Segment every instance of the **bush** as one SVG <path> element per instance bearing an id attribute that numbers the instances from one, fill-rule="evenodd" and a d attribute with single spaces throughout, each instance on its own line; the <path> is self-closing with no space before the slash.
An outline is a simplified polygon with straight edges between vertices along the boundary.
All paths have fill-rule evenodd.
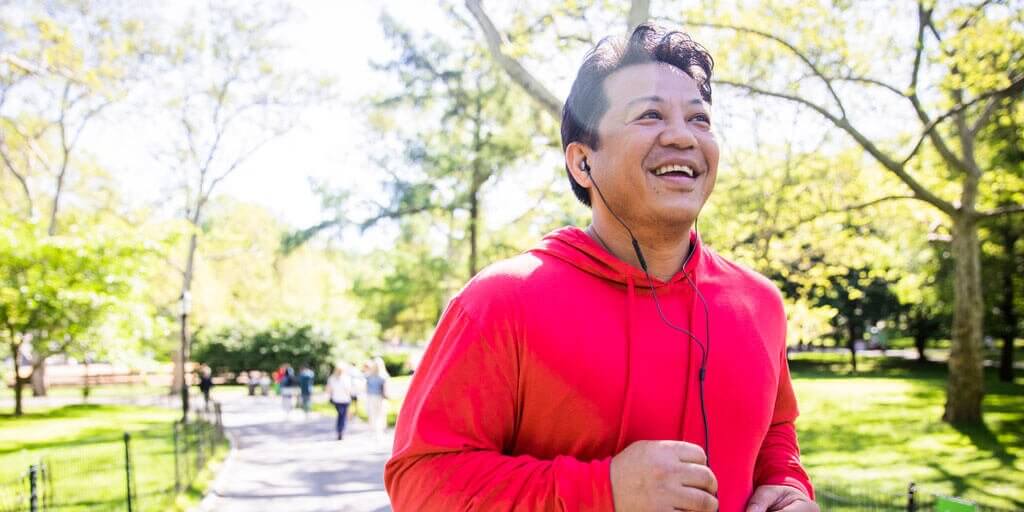
<path id="1" fill-rule="evenodd" d="M 325 380 L 330 371 L 337 346 L 328 331 L 311 325 L 286 322 L 276 322 L 265 328 L 256 328 L 244 326 L 226 327 L 209 333 L 201 332 L 197 335 L 192 359 L 210 366 L 214 373 L 233 373 L 238 375 L 250 370 L 271 372 L 287 362 L 297 369 L 307 363 L 316 373 L 318 382 Z"/>

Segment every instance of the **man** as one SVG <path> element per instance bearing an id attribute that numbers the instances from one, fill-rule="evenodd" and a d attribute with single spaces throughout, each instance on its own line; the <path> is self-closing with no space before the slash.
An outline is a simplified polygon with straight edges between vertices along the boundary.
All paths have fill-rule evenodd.
<path id="1" fill-rule="evenodd" d="M 315 376 L 314 371 L 307 365 L 303 365 L 299 373 L 298 380 L 300 394 L 301 406 L 308 420 L 311 411 L 312 394 Z"/>
<path id="2" fill-rule="evenodd" d="M 711 119 L 711 55 L 684 34 L 644 24 L 626 41 L 605 40 L 588 54 L 573 85 L 563 113 L 562 135 L 569 180 L 578 198 L 593 209 L 592 223 L 586 230 L 564 228 L 546 236 L 536 249 L 483 270 L 449 303 L 411 386 L 397 424 L 393 456 L 385 468 L 385 482 L 395 510 L 816 511 L 811 485 L 800 463 L 794 424 L 797 411 L 785 357 L 785 319 L 780 294 L 767 278 L 727 261 L 702 244 L 694 228 L 699 212 L 714 188 L 719 156 Z"/>

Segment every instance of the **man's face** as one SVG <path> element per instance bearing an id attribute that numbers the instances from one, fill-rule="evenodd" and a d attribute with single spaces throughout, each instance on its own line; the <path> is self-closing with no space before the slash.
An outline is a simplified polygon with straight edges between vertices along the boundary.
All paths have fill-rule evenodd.
<path id="1" fill-rule="evenodd" d="M 696 81 L 681 70 L 668 64 L 655 62 L 628 66 L 609 75 L 603 84 L 609 107 L 598 125 L 599 150 L 593 151 L 589 160 L 593 176 L 608 202 L 618 215 L 640 227 L 680 226 L 694 221 L 713 189 L 716 179 L 719 151 L 711 124 L 710 105 L 702 99 Z M 592 204 L 597 206 L 600 201 L 595 191 L 591 191 Z"/>

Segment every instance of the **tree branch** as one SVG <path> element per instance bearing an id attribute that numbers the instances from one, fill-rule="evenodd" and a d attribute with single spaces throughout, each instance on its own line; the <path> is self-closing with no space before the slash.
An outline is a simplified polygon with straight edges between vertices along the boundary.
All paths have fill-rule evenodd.
<path id="1" fill-rule="evenodd" d="M 1002 89 L 985 93 L 980 95 L 972 100 L 967 106 L 969 106 L 982 100 L 989 99 L 989 103 L 971 128 L 971 135 L 976 135 L 984 126 L 989 120 L 1000 102 L 1004 99 L 1016 96 L 1024 93 L 1024 74 L 1022 74 L 1011 80 L 1011 84 Z"/>
<path id="2" fill-rule="evenodd" d="M 979 102 L 989 99 L 990 101 L 985 110 L 971 129 L 971 134 L 975 135 L 992 114 L 989 109 L 995 110 L 998 102 L 1005 98 L 1024 92 L 1024 74 L 1013 81 L 1005 88 L 981 94 L 967 103 L 960 103 L 928 123 L 920 135 L 916 143 L 903 161 L 904 165 L 913 158 L 925 139 L 928 138 L 937 125 L 954 115 L 958 114 Z M 923 113 L 919 110 L 919 114 Z"/>
<path id="3" fill-rule="evenodd" d="M 67 137 L 67 128 L 66 117 L 69 106 L 68 101 L 72 81 L 68 80 L 65 85 L 61 101 L 58 123 L 58 127 L 60 131 L 61 157 L 60 169 L 56 178 L 55 191 L 49 220 L 49 224 L 47 232 L 49 236 L 56 235 L 57 219 L 64 181 L 68 168 L 71 148 L 70 149 Z"/>
<path id="4" fill-rule="evenodd" d="M 237 157 L 225 171 L 211 181 L 207 190 L 207 198 L 216 186 L 236 170 L 242 164 L 261 148 L 272 140 L 276 139 L 291 129 L 289 128 L 277 130 L 250 147 L 250 148 Z"/>
<path id="5" fill-rule="evenodd" d="M 1024 204 L 1013 205 L 999 208 L 979 213 L 978 217 L 983 220 L 987 219 L 991 219 L 996 217 L 1018 213 L 1024 213 Z"/>
<path id="6" fill-rule="evenodd" d="M 763 236 L 773 237 L 796 229 L 804 224 L 818 219 L 825 215 L 840 213 L 846 213 L 863 209 L 888 201 L 909 199 L 918 200 L 923 200 L 915 195 L 892 195 L 878 198 L 865 202 L 840 208 L 824 210 L 804 217 L 789 225 L 783 228 L 770 230 L 766 233 L 762 233 Z M 740 244 L 752 243 L 756 235 L 753 235 L 743 240 Z"/>
<path id="7" fill-rule="evenodd" d="M 0 131 L 0 157 L 4 161 L 5 166 L 20 184 L 27 201 L 28 214 L 29 218 L 34 217 L 34 206 L 26 178 L 17 171 L 6 150 L 3 134 Z"/>
<path id="8" fill-rule="evenodd" d="M 339 217 L 334 219 L 324 220 L 317 224 L 297 231 L 284 234 L 281 239 L 278 252 L 284 255 L 288 255 L 300 247 L 319 233 L 327 228 L 344 225 L 347 221 L 343 218 Z"/>
<path id="9" fill-rule="evenodd" d="M 547 112 L 555 119 L 561 119 L 563 105 L 561 101 L 542 84 L 516 60 L 509 57 L 501 51 L 502 38 L 490 19 L 483 9 L 480 0 L 466 0 L 466 5 L 482 30 L 490 52 L 495 61 L 504 69 L 511 79 L 521 87 Z"/>
<path id="10" fill-rule="evenodd" d="M 904 91 L 899 90 L 898 88 L 888 83 L 879 80 L 866 77 L 852 76 L 842 76 L 840 77 L 829 77 L 829 80 L 860 83 L 877 86 L 885 89 L 903 98 L 907 97 Z"/>
<path id="11" fill-rule="evenodd" d="M 932 10 L 926 8 L 918 1 L 918 28 L 915 51 L 915 56 L 911 81 L 910 92 L 907 96 L 919 118 L 926 128 L 924 134 L 928 137 L 944 159 L 952 166 L 958 170 L 966 173 L 966 167 L 959 157 L 954 154 L 945 141 L 934 129 L 938 122 L 933 123 L 921 103 L 918 95 L 917 86 L 924 47 L 924 37 L 925 29 L 931 25 L 930 19 Z M 912 156 L 921 144 L 916 144 Z M 952 111 L 943 116 L 953 115 Z"/>
<path id="12" fill-rule="evenodd" d="M 738 82 L 723 80 L 716 80 L 719 83 L 746 90 L 752 93 L 782 99 L 804 105 L 814 110 L 851 136 L 855 141 L 878 161 L 884 167 L 893 173 L 912 189 L 916 197 L 932 205 L 951 216 L 956 215 L 956 208 L 950 203 L 940 198 L 920 184 L 907 172 L 905 167 L 883 152 L 859 131 L 850 124 L 848 120 L 839 118 L 829 112 L 823 107 L 803 98 L 797 96 L 765 90 Z"/>
<path id="13" fill-rule="evenodd" d="M 783 38 L 770 33 L 747 27 L 734 25 L 705 22 L 689 22 L 689 24 L 708 28 L 730 30 L 738 32 L 752 34 L 775 42 L 783 46 L 787 49 L 808 67 L 816 77 L 818 77 L 825 85 L 841 113 L 841 118 L 845 119 L 847 115 L 845 108 L 840 98 L 834 89 L 831 80 L 823 74 L 807 55 Z"/>
<path id="14" fill-rule="evenodd" d="M 639 25 L 646 22 L 650 17 L 650 0 L 632 0 L 627 20 L 627 34 L 629 34 Z"/>
<path id="15" fill-rule="evenodd" d="M 88 124 L 93 117 L 101 113 L 105 109 L 114 103 L 113 101 L 105 101 L 97 106 L 86 111 L 83 115 L 80 123 L 73 136 L 69 145 L 69 151 L 72 150 L 76 146 L 79 139 Z"/>
<path id="16" fill-rule="evenodd" d="M 387 219 L 393 219 L 424 212 L 436 208 L 435 204 L 428 204 L 410 208 L 394 210 L 389 210 L 385 209 L 373 217 L 360 223 L 360 229 L 364 231 L 368 229 L 378 222 Z"/>

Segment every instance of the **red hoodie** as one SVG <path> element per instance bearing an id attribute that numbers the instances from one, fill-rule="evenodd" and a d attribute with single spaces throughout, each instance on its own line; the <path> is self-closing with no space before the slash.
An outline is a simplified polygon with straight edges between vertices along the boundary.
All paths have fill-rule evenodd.
<path id="1" fill-rule="evenodd" d="M 612 457 L 637 440 L 684 440 L 701 446 L 705 443 L 698 388 L 701 348 L 660 319 L 644 272 L 616 259 L 582 231 L 570 226 L 547 235 L 536 249 L 484 269 L 448 305 L 410 387 L 399 417 L 393 455 L 385 467 L 385 484 L 395 511 L 614 510 L 609 468 Z M 743 511 L 756 485 L 788 484 L 814 497 L 810 482 L 800 464 L 794 422 L 798 412 L 785 357 L 785 318 L 781 297 L 771 281 L 716 254 L 691 235 L 695 249 L 685 268 L 668 282 L 654 281 L 653 285 L 667 320 L 704 340 L 707 326 L 711 339 L 705 379 L 705 400 L 710 433 L 710 465 L 718 480 L 721 512 Z M 705 323 L 704 308 L 685 276 L 687 271 L 708 303 L 710 326 Z"/>

